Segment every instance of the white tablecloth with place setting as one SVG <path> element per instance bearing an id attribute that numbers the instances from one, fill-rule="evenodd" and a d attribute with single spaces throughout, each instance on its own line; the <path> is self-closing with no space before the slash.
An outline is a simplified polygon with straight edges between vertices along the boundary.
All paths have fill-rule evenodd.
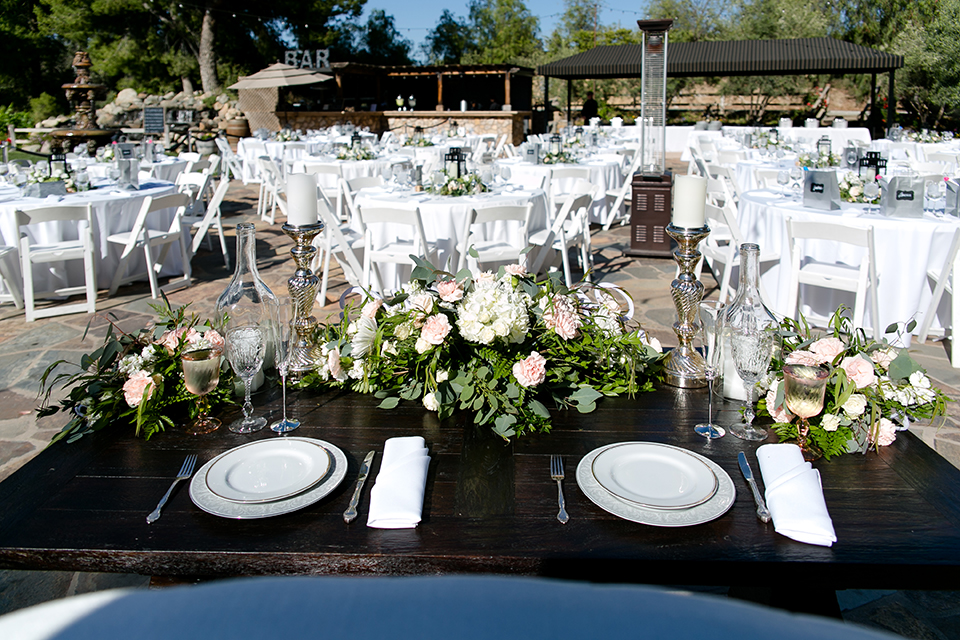
<path id="1" fill-rule="evenodd" d="M 929 302 L 931 294 L 926 277 L 927 268 L 934 266 L 942 267 L 958 222 L 954 219 L 942 219 L 926 212 L 922 218 L 896 218 L 880 216 L 876 204 L 866 213 L 867 205 L 846 203 L 838 211 L 825 211 L 804 207 L 802 202 L 782 197 L 778 192 L 757 190 L 742 194 L 739 206 L 739 222 L 745 241 L 759 243 L 761 248 L 779 252 L 781 256 L 780 264 L 761 264 L 761 280 L 769 298 L 766 302 L 775 313 L 785 316 L 789 292 L 790 266 L 785 220 L 788 216 L 796 220 L 827 222 L 857 228 L 873 226 L 878 284 L 878 301 L 881 331 L 895 322 L 905 323 L 914 318 L 920 322 Z M 804 293 L 801 310 L 808 314 L 811 309 L 818 315 L 830 315 L 841 303 L 853 308 L 853 294 L 808 287 Z M 860 264 L 864 250 L 839 243 L 823 241 L 808 241 L 805 254 L 819 260 L 837 260 L 855 266 Z M 868 301 L 864 321 L 865 327 L 871 327 L 873 323 Z"/>
<path id="2" fill-rule="evenodd" d="M 109 235 L 131 230 L 144 199 L 148 196 L 156 197 L 176 193 L 176 186 L 170 183 L 157 181 L 144 184 L 136 191 L 121 190 L 111 187 L 62 196 L 49 196 L 45 198 L 11 198 L 0 202 L 0 234 L 3 244 L 14 246 L 18 244 L 19 233 L 16 222 L 15 211 L 47 206 L 84 205 L 88 203 L 93 204 L 96 269 L 98 288 L 109 288 L 118 265 L 123 246 L 106 242 Z M 38 292 L 83 285 L 83 269 L 77 267 L 78 262 L 68 262 L 34 265 L 34 290 Z M 76 222 L 50 222 L 29 227 L 32 242 L 43 243 L 76 239 L 78 230 Z M 183 274 L 180 251 L 173 248 L 167 252 L 161 275 Z M 176 210 L 169 209 L 151 214 L 148 223 L 150 228 L 167 229 Z M 145 271 L 145 261 L 141 251 L 128 264 L 128 273 Z"/>
<path id="3" fill-rule="evenodd" d="M 529 234 L 545 228 L 547 224 L 547 197 L 543 190 L 506 190 L 473 196 L 451 197 L 382 188 L 362 189 L 355 199 L 362 212 L 364 207 L 381 207 L 420 208 L 426 240 L 438 243 L 438 262 L 435 266 L 455 271 L 459 255 L 458 248 L 463 239 L 464 225 L 471 209 L 484 207 L 533 204 Z M 380 265 L 384 288 L 388 290 L 397 290 L 408 280 L 411 270 L 410 266 Z M 489 239 L 509 240 L 520 230 L 519 222 L 499 222 L 488 226 Z M 401 226 L 377 225 L 374 244 L 409 236 L 409 228 Z"/>
<path id="4" fill-rule="evenodd" d="M 586 160 L 578 164 L 534 164 L 528 163 L 519 158 L 502 159 L 498 161 L 502 175 L 509 183 L 528 188 L 539 186 L 544 178 L 554 169 L 565 168 L 585 168 L 589 170 L 589 181 L 598 188 L 590 212 L 590 223 L 603 223 L 606 219 L 609 207 L 606 191 L 622 187 L 624 178 L 622 171 L 623 158 L 615 153 Z M 572 180 L 565 179 L 556 184 L 551 184 L 551 188 L 556 192 L 562 192 L 572 186 Z"/>

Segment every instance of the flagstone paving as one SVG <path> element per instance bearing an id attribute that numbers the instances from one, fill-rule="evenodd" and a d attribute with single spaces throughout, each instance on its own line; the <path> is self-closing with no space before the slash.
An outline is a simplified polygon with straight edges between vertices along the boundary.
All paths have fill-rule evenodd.
<path id="1" fill-rule="evenodd" d="M 22 313 L 8 304 L 0 307 L 0 480 L 6 478 L 42 450 L 64 423 L 62 415 L 38 420 L 34 417 L 40 378 L 47 366 L 60 358 L 75 363 L 82 354 L 96 349 L 110 323 L 124 331 L 136 331 L 154 318 L 148 284 L 142 283 L 123 287 L 113 299 L 100 292 L 97 316 L 75 315 L 25 322 Z M 636 305 L 636 320 L 667 347 L 677 345 L 672 326 L 675 314 L 669 286 L 675 274 L 675 263 L 667 258 L 625 258 L 621 251 L 630 243 L 627 226 L 606 231 L 595 230 L 593 237 L 595 260 L 594 280 L 619 284 L 631 295 Z M 912 638 L 960 638 L 960 592 L 838 591 L 838 598 L 845 619 L 894 632 Z M 106 588 L 147 586 L 148 579 L 142 576 L 60 572 L 0 571 L 0 614 L 48 600 Z M 234 228 L 237 222 L 250 221 L 257 225 L 256 253 L 259 272 L 274 292 L 284 292 L 294 267 L 288 252 L 294 243 L 279 228 L 262 223 L 255 215 L 257 188 L 234 181 L 223 209 L 232 265 L 236 265 Z M 203 248 L 194 259 L 194 286 L 168 296 L 173 306 L 190 302 L 192 310 L 203 316 L 213 315 L 217 300 L 233 273 L 225 268 L 219 248 L 211 252 Z M 911 346 L 911 353 L 953 400 L 960 397 L 960 370 L 951 367 L 944 343 Z M 948 418 L 941 424 L 914 426 L 925 442 L 960 468 L 960 410 L 951 402 Z M 313 312 L 321 320 L 339 312 L 338 298 L 347 286 L 338 267 L 333 267 L 326 305 Z M 701 279 L 710 298 L 717 295 L 716 283 L 706 270 Z"/>

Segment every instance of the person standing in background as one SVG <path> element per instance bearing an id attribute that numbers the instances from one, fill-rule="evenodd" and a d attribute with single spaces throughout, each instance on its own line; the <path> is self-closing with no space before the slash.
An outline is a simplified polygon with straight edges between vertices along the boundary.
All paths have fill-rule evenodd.
<path id="1" fill-rule="evenodd" d="M 589 124 L 591 118 L 597 117 L 598 113 L 598 104 L 594 98 L 594 93 L 591 91 L 587 91 L 587 98 L 584 102 L 582 107 L 581 114 L 584 124 Z"/>

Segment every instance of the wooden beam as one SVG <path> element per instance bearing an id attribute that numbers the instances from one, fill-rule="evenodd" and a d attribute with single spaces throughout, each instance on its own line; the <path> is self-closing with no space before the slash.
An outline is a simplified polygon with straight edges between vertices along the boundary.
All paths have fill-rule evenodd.
<path id="1" fill-rule="evenodd" d="M 436 111 L 444 111 L 443 94 L 443 73 L 437 73 L 437 100 Z"/>
<path id="2" fill-rule="evenodd" d="M 511 72 L 508 71 L 505 75 L 505 95 L 504 104 L 512 104 L 511 99 L 511 81 L 512 77 Z"/>

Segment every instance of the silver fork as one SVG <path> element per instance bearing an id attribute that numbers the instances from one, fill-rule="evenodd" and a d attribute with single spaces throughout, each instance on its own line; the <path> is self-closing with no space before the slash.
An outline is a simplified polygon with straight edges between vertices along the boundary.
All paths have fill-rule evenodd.
<path id="1" fill-rule="evenodd" d="M 146 519 L 147 523 L 151 524 L 160 518 L 161 510 L 165 505 L 171 495 L 173 490 L 179 481 L 190 478 L 193 473 L 197 460 L 197 454 L 191 454 L 186 457 L 176 478 L 158 504 L 155 510 L 148 515 Z"/>
<path id="2" fill-rule="evenodd" d="M 569 517 L 565 509 L 565 501 L 562 488 L 562 480 L 564 479 L 563 462 L 562 457 L 558 455 L 551 455 L 551 479 L 556 481 L 558 487 L 559 501 L 559 505 L 560 509 L 557 518 L 560 523 L 565 524 L 569 521 Z"/>

